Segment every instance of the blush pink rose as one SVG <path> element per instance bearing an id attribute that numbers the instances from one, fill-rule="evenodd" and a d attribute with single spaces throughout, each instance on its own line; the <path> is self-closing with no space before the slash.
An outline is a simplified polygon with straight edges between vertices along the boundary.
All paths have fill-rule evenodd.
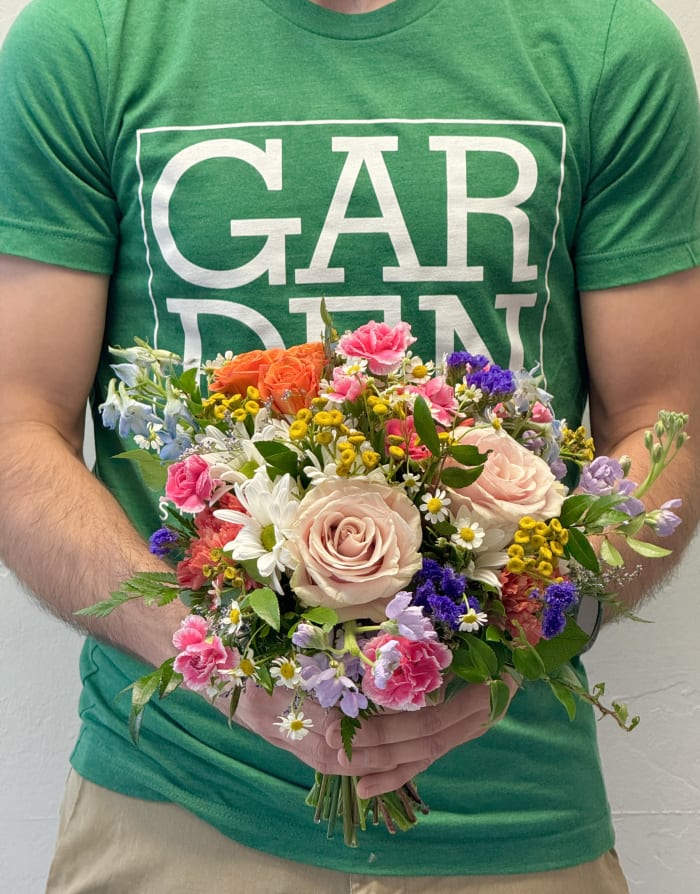
<path id="1" fill-rule="evenodd" d="M 422 564 L 420 552 L 422 535 L 419 511 L 403 491 L 378 482 L 339 478 L 325 481 L 308 491 L 302 500 L 287 545 L 296 566 L 291 579 L 291 586 L 303 605 L 330 607 L 337 612 L 341 621 L 367 617 L 378 622 L 386 619 L 385 608 L 398 591 L 407 585 Z"/>
<path id="2" fill-rule="evenodd" d="M 441 687 L 443 680 L 443 671 L 451 664 L 452 656 L 450 651 L 444 644 L 434 641 L 415 641 L 399 636 L 393 636 L 387 633 L 374 638 L 364 646 L 363 652 L 373 663 L 379 659 L 378 665 L 382 664 L 382 647 L 389 648 L 387 653 L 393 661 L 393 670 L 387 678 L 382 677 L 379 684 L 373 667 L 369 667 L 362 680 L 362 692 L 372 701 L 379 706 L 396 710 L 411 711 L 426 707 L 426 695 Z"/>
<path id="3" fill-rule="evenodd" d="M 183 675 L 185 686 L 196 691 L 204 690 L 209 687 L 213 678 L 223 671 L 231 669 L 237 663 L 238 657 L 236 651 L 225 647 L 218 636 L 207 636 L 208 628 L 207 622 L 199 616 L 189 615 L 181 623 L 181 627 L 173 636 L 173 644 L 179 653 L 174 662 L 174 670 Z"/>
<path id="4" fill-rule="evenodd" d="M 511 531 L 516 529 L 520 519 L 527 515 L 536 520 L 545 520 L 559 515 L 566 491 L 555 477 L 546 462 L 525 448 L 504 432 L 490 426 L 482 428 L 460 427 L 455 432 L 455 438 L 459 443 L 475 445 L 482 453 L 491 452 L 478 479 L 468 487 L 457 489 L 448 489 L 455 514 L 462 505 L 470 511 L 474 510 L 488 525 L 504 527 Z"/>
<path id="5" fill-rule="evenodd" d="M 195 454 L 173 464 L 168 469 L 165 491 L 165 496 L 184 512 L 195 513 L 202 511 L 206 506 L 213 492 L 214 484 L 208 463 L 201 457 Z"/>
<path id="6" fill-rule="evenodd" d="M 370 322 L 341 337 L 336 351 L 347 358 L 366 360 L 369 371 L 376 375 L 387 375 L 397 369 L 405 355 L 407 348 L 417 340 L 410 334 L 410 325 L 403 321 L 392 327 L 385 323 Z"/>

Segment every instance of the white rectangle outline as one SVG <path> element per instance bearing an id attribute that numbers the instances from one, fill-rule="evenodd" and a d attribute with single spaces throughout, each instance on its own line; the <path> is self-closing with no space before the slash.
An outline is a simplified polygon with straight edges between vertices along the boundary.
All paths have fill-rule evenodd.
<path id="1" fill-rule="evenodd" d="M 560 160 L 560 173 L 551 243 L 545 267 L 544 283 L 546 295 L 540 330 L 540 369 L 545 378 L 543 383 L 546 388 L 546 377 L 544 361 L 544 331 L 551 295 L 549 280 L 551 261 L 556 245 L 556 239 L 560 223 L 560 208 L 565 176 L 565 164 L 567 144 L 565 127 L 562 122 L 497 119 L 378 118 L 374 119 L 319 119 L 280 121 L 263 121 L 200 125 L 167 125 L 136 129 L 136 164 L 139 181 L 138 195 L 141 214 L 141 221 L 148 271 L 148 291 L 154 315 L 153 346 L 157 347 L 159 320 L 153 289 L 154 272 L 151 263 L 146 224 L 145 205 L 143 196 L 144 180 L 141 164 L 141 135 L 166 132 L 186 132 L 257 128 L 300 127 L 307 126 L 398 124 L 404 125 L 449 124 L 472 125 L 541 127 L 549 127 L 561 130 L 562 148 Z"/>

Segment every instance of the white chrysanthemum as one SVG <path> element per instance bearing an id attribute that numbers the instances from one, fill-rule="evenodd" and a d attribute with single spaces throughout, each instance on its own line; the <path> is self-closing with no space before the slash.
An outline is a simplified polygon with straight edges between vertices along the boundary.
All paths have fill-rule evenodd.
<path id="1" fill-rule="evenodd" d="M 236 634 L 241 628 L 243 619 L 239 603 L 233 599 L 224 618 L 224 631 L 230 635 Z"/>
<path id="2" fill-rule="evenodd" d="M 272 483 L 265 467 L 260 467 L 251 479 L 235 485 L 234 491 L 246 512 L 223 509 L 215 511 L 216 518 L 242 526 L 235 539 L 225 545 L 224 549 L 236 561 L 256 561 L 258 573 L 279 593 L 283 592 L 279 575 L 292 567 L 292 559 L 287 547 L 287 540 L 291 535 L 291 527 L 298 510 L 299 500 L 292 477 L 285 474 Z"/>

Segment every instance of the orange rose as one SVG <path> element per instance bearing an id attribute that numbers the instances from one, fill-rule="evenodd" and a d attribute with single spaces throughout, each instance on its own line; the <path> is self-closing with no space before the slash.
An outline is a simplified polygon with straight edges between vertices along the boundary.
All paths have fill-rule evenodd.
<path id="1" fill-rule="evenodd" d="M 286 353 L 282 348 L 273 348 L 266 350 L 255 350 L 239 354 L 233 359 L 223 364 L 215 373 L 211 386 L 211 391 L 232 395 L 236 394 L 245 395 L 248 386 L 259 387 L 261 367 L 267 367 L 272 362 Z"/>
<path id="2" fill-rule="evenodd" d="M 323 367 L 323 354 L 315 351 L 309 353 L 306 358 L 294 355 L 291 349 L 265 366 L 261 366 L 258 386 L 262 400 L 270 400 L 274 409 L 281 413 L 293 415 L 301 409 L 309 406 L 312 399 L 317 396 L 320 379 Z M 304 348 L 309 346 L 298 346 Z"/>

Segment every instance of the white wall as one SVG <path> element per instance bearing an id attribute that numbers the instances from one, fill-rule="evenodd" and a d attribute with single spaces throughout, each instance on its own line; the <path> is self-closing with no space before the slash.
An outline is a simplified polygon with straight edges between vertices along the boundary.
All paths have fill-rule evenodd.
<path id="1" fill-rule="evenodd" d="M 607 680 L 609 694 L 627 701 L 644 720 L 629 736 L 607 722 L 600 726 L 600 740 L 618 837 L 618 848 L 633 894 L 696 894 L 700 886 L 700 666 L 696 630 L 696 582 L 700 576 L 700 537 L 687 553 L 677 577 L 644 613 L 655 625 L 630 624 L 605 630 L 588 661 L 590 681 Z M 0 692 L 0 871 L 3 890 L 15 894 L 41 894 L 56 827 L 56 817 L 71 748 L 77 730 L 76 703 L 79 689 L 76 662 L 81 638 L 36 607 L 0 567 L 0 593 L 3 622 L 0 626 L 0 650 L 4 684 Z M 658 0 L 683 32 L 700 78 L 700 7 L 697 0 Z M 0 40 L 26 0 L 0 0 Z"/>

